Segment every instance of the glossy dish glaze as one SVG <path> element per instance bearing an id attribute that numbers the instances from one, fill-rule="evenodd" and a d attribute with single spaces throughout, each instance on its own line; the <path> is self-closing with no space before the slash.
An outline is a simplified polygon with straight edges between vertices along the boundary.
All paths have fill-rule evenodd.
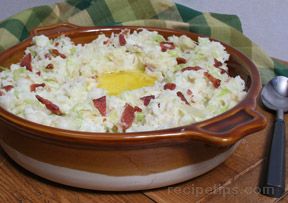
<path id="1" fill-rule="evenodd" d="M 207 172 L 221 163 L 232 153 L 240 139 L 247 135 L 263 128 L 266 123 L 265 118 L 256 111 L 256 99 L 261 86 L 259 74 L 254 64 L 246 57 L 236 50 L 224 44 L 227 51 L 231 56 L 228 62 L 230 76 L 240 75 L 246 83 L 247 95 L 238 105 L 223 114 L 208 120 L 190 125 L 171 129 L 136 133 L 92 133 L 59 129 L 30 122 L 14 115 L 1 108 L 0 109 L 1 146 L 14 160 L 27 169 L 48 179 L 61 183 L 78 187 L 101 190 L 132 190 L 149 189 L 173 184 L 187 180 Z M 0 65 L 6 67 L 13 63 L 17 63 L 23 56 L 25 48 L 31 45 L 32 36 L 44 34 L 53 39 L 63 34 L 69 37 L 76 43 L 89 43 L 101 33 L 109 35 L 113 32 L 118 33 L 123 29 L 136 30 L 140 27 L 80 27 L 69 24 L 61 24 L 37 29 L 32 32 L 30 38 L 0 54 Z M 146 27 L 149 30 L 158 32 L 165 37 L 173 35 L 185 35 L 196 41 L 199 35 L 188 32 L 167 29 Z"/>

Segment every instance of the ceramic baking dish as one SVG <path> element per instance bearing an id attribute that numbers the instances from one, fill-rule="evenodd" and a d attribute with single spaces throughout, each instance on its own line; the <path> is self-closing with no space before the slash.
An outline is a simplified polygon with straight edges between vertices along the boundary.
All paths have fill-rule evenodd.
<path id="1" fill-rule="evenodd" d="M 228 62 L 229 72 L 231 76 L 238 74 L 246 81 L 247 96 L 240 103 L 230 110 L 211 119 L 189 125 L 171 129 L 136 133 L 92 133 L 59 129 L 30 122 L 14 115 L 0 107 L 0 127 L 1 131 L 0 140 L 1 146 L 12 159 L 25 168 L 38 175 L 56 182 L 77 187 L 100 190 L 124 191 L 150 189 L 177 183 L 196 177 L 212 169 L 228 158 L 242 138 L 265 127 L 266 119 L 256 111 L 256 98 L 259 92 L 261 85 L 259 74 L 256 67 L 248 58 L 232 47 L 223 44 L 231 56 Z M 89 43 L 101 33 L 109 35 L 113 32 L 118 33 L 123 29 L 127 28 L 133 31 L 140 28 L 136 26 L 98 27 L 80 27 L 69 24 L 60 24 L 47 27 L 37 28 L 31 33 L 31 37 L 0 54 L 0 65 L 6 67 L 13 63 L 18 63 L 23 56 L 25 48 L 31 45 L 32 35 L 46 34 L 49 38 L 54 38 L 63 34 L 70 37 L 76 43 Z M 189 32 L 159 28 L 145 27 L 149 30 L 157 31 L 165 37 L 172 35 L 185 35 L 196 41 L 199 35 Z"/>

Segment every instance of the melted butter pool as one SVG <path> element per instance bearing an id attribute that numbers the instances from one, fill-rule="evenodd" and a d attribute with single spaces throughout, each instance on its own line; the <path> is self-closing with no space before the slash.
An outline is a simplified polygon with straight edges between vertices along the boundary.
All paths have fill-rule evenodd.
<path id="1" fill-rule="evenodd" d="M 122 93 L 123 92 L 138 89 L 143 87 L 152 86 L 154 85 L 156 78 L 148 75 L 143 72 L 139 71 L 133 71 L 129 72 L 121 72 L 107 73 L 103 74 L 98 77 L 98 87 L 104 89 L 108 92 L 109 95 L 118 95 Z"/>

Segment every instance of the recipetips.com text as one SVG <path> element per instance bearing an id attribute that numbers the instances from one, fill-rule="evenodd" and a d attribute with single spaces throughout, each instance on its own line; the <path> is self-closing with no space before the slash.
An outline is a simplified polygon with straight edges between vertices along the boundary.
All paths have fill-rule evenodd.
<path id="1" fill-rule="evenodd" d="M 240 188 L 235 186 L 233 187 L 226 187 L 222 185 L 218 185 L 216 184 L 211 186 L 205 187 L 196 186 L 193 184 L 186 187 L 174 186 L 172 186 L 168 187 L 168 193 L 172 193 L 188 195 L 202 196 L 203 195 L 211 194 L 224 195 L 222 196 L 233 195 L 245 194 L 248 195 L 254 193 L 273 193 L 274 188 L 270 187 L 261 187 L 263 188 L 252 186 L 242 187 Z"/>

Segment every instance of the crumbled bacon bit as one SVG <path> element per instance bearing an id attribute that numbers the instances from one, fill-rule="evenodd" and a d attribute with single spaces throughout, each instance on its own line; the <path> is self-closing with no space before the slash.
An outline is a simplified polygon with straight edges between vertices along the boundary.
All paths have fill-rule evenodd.
<path id="1" fill-rule="evenodd" d="M 56 47 L 59 46 L 59 42 L 56 42 L 55 45 Z"/>
<path id="2" fill-rule="evenodd" d="M 98 110 L 102 116 L 106 116 L 106 96 L 104 96 L 97 99 L 94 99 L 93 102 L 94 105 Z"/>
<path id="3" fill-rule="evenodd" d="M 161 51 L 163 52 L 167 52 L 165 51 L 169 50 L 175 49 L 175 46 L 173 42 L 160 42 Z"/>
<path id="4" fill-rule="evenodd" d="M 40 103 L 44 104 L 47 109 L 54 114 L 59 115 L 63 115 L 63 114 L 60 110 L 60 108 L 56 105 L 54 104 L 50 101 L 38 95 L 35 95 L 35 96 Z"/>
<path id="5" fill-rule="evenodd" d="M 214 59 L 214 65 L 215 67 L 219 67 L 222 66 L 222 62 L 221 62 L 216 59 Z"/>
<path id="6" fill-rule="evenodd" d="M 188 89 L 186 93 L 187 93 L 187 95 L 191 96 L 193 94 L 192 90 Z"/>
<path id="7" fill-rule="evenodd" d="M 124 34 L 119 34 L 119 42 L 120 46 L 122 46 L 126 45 L 126 40 Z"/>
<path id="8" fill-rule="evenodd" d="M 219 67 L 222 66 L 222 62 L 221 62 L 216 59 L 214 59 L 214 67 L 218 69 L 219 69 L 221 74 L 227 73 L 227 71 L 222 68 Z"/>
<path id="9" fill-rule="evenodd" d="M 185 104 L 189 105 L 189 104 L 182 92 L 178 91 L 177 94 L 178 97 L 184 102 L 185 102 Z"/>
<path id="10" fill-rule="evenodd" d="M 38 71 L 35 73 L 39 76 L 41 76 L 41 72 L 39 71 Z"/>
<path id="11" fill-rule="evenodd" d="M 170 89 L 168 90 L 174 90 L 176 88 L 176 84 L 174 83 L 166 83 L 164 86 L 164 90 Z"/>
<path id="12" fill-rule="evenodd" d="M 49 64 L 44 68 L 50 70 L 54 69 L 54 65 L 50 63 L 51 64 Z"/>
<path id="13" fill-rule="evenodd" d="M 189 71 L 194 70 L 192 71 L 197 71 L 203 68 L 199 67 L 200 66 L 194 66 L 192 67 L 186 67 L 182 69 L 181 68 L 181 72 Z"/>
<path id="14" fill-rule="evenodd" d="M 0 89 L 0 96 L 3 96 L 4 94 Z"/>
<path id="15" fill-rule="evenodd" d="M 142 109 L 140 107 L 136 106 L 134 108 L 135 113 L 136 112 L 142 112 Z"/>
<path id="16" fill-rule="evenodd" d="M 181 57 L 177 57 L 176 59 L 178 66 L 179 64 L 183 64 L 187 63 L 187 60 L 186 59 Z"/>
<path id="17" fill-rule="evenodd" d="M 29 54 L 25 55 L 22 59 L 20 63 L 20 66 L 25 67 L 27 70 L 32 72 L 32 66 L 31 64 L 32 60 L 32 56 L 29 52 Z"/>
<path id="18" fill-rule="evenodd" d="M 128 129 L 132 124 L 135 118 L 135 111 L 134 107 L 133 107 L 130 105 L 126 103 L 124 109 L 124 110 L 121 117 L 121 125 L 123 129 L 124 130 Z"/>
<path id="19" fill-rule="evenodd" d="M 41 87 L 45 87 L 45 83 L 40 83 L 42 84 L 31 84 L 30 86 L 30 90 L 31 92 L 35 92 L 36 90 L 36 88 Z"/>
<path id="20" fill-rule="evenodd" d="M 221 74 L 227 73 L 227 71 L 219 67 L 215 67 L 218 69 L 219 69 Z"/>
<path id="21" fill-rule="evenodd" d="M 204 75 L 213 85 L 216 89 L 217 88 L 221 85 L 221 80 L 216 78 L 207 72 L 205 72 Z"/>
<path id="22" fill-rule="evenodd" d="M 140 98 L 143 102 L 144 106 L 148 106 L 151 100 L 156 98 L 155 97 L 154 95 L 148 95 L 150 96 L 145 96 Z"/>
<path id="23" fill-rule="evenodd" d="M 65 55 L 61 53 L 56 49 L 52 49 L 50 52 L 53 57 L 55 57 L 59 56 L 64 59 L 66 58 L 66 55 Z"/>
<path id="24" fill-rule="evenodd" d="M 12 85 L 6 85 L 8 86 L 3 86 L 3 90 L 4 88 L 6 92 L 7 90 L 7 92 L 13 89 L 15 87 Z"/>

